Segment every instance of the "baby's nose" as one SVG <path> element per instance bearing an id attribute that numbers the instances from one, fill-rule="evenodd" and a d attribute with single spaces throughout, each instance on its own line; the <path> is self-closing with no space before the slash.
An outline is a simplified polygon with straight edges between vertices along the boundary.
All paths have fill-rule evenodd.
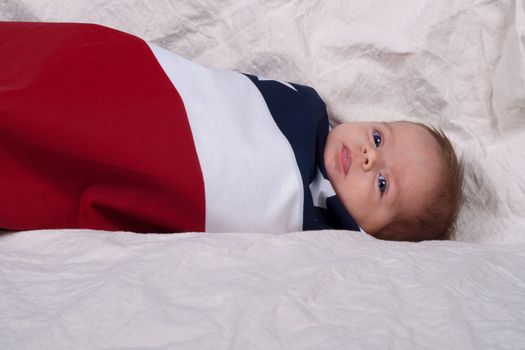
<path id="1" fill-rule="evenodd" d="M 374 165 L 377 160 L 377 150 L 373 148 L 365 146 L 363 146 L 361 150 L 363 155 L 363 161 L 362 166 L 364 171 L 368 171 L 372 169 Z"/>

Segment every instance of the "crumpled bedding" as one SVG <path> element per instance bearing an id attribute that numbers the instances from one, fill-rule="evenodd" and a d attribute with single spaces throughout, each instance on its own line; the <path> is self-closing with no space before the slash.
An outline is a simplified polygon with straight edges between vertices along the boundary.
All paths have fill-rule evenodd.
<path id="1" fill-rule="evenodd" d="M 211 234 L 145 235 L 91 231 L 34 232 L 8 234 L 0 239 L 0 296 L 0 348 L 6 349 L 368 349 L 521 349 L 525 339 L 525 274 L 525 244 L 495 245 L 484 243 L 435 242 L 413 243 L 380 241 L 357 232 L 339 231 L 319 231 L 279 235 L 257 234 Z"/>
<path id="2" fill-rule="evenodd" d="M 304 1 L 149 1 L 98 0 L 94 1 L 0 0 L 0 20 L 68 21 L 100 23 L 132 33 L 207 66 L 241 71 L 314 86 L 327 103 L 332 121 L 411 119 L 442 127 L 457 146 L 466 163 L 465 204 L 458 223 L 457 240 L 468 242 L 429 242 L 417 243 L 384 242 L 356 232 L 321 231 L 280 235 L 226 234 L 144 235 L 87 231 L 24 232 L 0 235 L 0 345 L 2 349 L 138 348 L 225 349 L 314 348 L 401 349 L 414 348 L 481 349 L 485 348 L 520 349 L 525 343 L 525 14 L 524 0 L 455 0 L 387 2 L 381 0 L 334 2 Z"/>

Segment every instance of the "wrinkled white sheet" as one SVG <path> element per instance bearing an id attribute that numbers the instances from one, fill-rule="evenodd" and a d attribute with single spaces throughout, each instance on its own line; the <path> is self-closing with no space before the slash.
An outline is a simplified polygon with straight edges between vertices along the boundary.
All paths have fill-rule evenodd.
<path id="1" fill-rule="evenodd" d="M 0 0 L 0 20 L 70 21 L 99 23 L 128 31 L 203 64 L 307 84 L 316 88 L 327 102 L 333 121 L 414 119 L 441 126 L 458 146 L 466 161 L 466 204 L 459 221 L 458 239 L 479 243 L 429 242 L 419 244 L 382 242 L 353 232 L 316 232 L 279 235 L 233 234 L 141 235 L 83 231 L 27 232 L 0 236 L 0 349 L 80 348 L 285 349 L 386 349 L 428 348 L 443 349 L 521 349 L 525 343 L 525 8 L 524 0 L 379 0 L 334 2 L 311 0 L 234 1 L 58 0 Z"/>
<path id="2" fill-rule="evenodd" d="M 0 237 L 0 349 L 125 349 L 129 348 L 176 349 L 522 349 L 525 339 L 525 244 L 497 245 L 449 242 L 404 243 L 379 241 L 356 232 L 333 231 L 298 233 L 282 235 L 252 234 L 214 234 L 146 235 L 89 231 L 62 231 L 58 232 L 25 232 Z"/>

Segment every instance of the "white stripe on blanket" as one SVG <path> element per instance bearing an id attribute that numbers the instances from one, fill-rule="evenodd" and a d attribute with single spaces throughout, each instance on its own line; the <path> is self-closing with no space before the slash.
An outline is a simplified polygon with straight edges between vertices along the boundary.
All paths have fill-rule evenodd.
<path id="1" fill-rule="evenodd" d="M 303 190 L 301 177 L 292 148 L 275 123 L 261 94 L 248 78 L 239 73 L 205 68 L 152 44 L 149 44 L 155 56 L 182 97 L 191 127 L 204 179 L 206 202 L 206 232 L 242 231 L 269 232 L 275 233 L 301 230 L 303 217 Z"/>

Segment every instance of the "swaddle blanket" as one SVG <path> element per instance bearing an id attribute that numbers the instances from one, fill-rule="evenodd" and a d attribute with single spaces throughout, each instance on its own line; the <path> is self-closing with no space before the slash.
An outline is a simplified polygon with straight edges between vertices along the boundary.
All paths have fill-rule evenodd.
<path id="1" fill-rule="evenodd" d="M 325 104 L 316 92 L 309 87 L 228 71 L 207 69 L 131 35 L 97 25 L 57 23 L 1 23 L 0 28 L 0 61 L 4 68 L 0 74 L 1 116 L 0 158 L 4 170 L 0 176 L 4 199 L 0 227 L 17 230 L 40 228 L 88 228 L 150 232 L 197 231 L 219 232 L 224 231 L 289 232 L 304 229 L 339 228 L 359 229 L 337 199 L 326 177 L 322 159 L 324 143 L 328 132 L 328 121 Z"/>

